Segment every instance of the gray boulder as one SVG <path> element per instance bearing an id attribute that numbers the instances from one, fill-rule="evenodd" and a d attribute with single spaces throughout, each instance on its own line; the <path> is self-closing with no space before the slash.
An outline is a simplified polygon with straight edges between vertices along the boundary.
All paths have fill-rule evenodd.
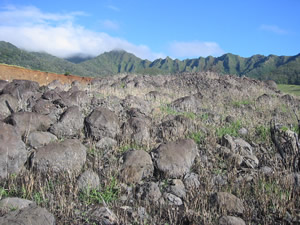
<path id="1" fill-rule="evenodd" d="M 7 197 L 9 198 L 2 199 L 0 202 L 0 209 L 2 213 L 7 213 L 11 211 L 19 210 L 27 207 L 31 204 L 33 204 L 33 202 L 26 199 L 19 198 L 13 197 Z"/>
<path id="2" fill-rule="evenodd" d="M 24 98 L 28 99 L 31 94 L 38 91 L 39 87 L 39 85 L 37 82 L 26 80 L 13 80 L 13 81 L 9 83 L 3 88 L 2 92 L 5 94 L 10 94 L 18 99 L 24 99 Z"/>
<path id="3" fill-rule="evenodd" d="M 16 112 L 18 113 L 14 113 L 6 119 L 6 123 L 7 122 L 11 124 L 17 128 L 22 136 L 28 136 L 31 132 L 36 131 L 47 131 L 52 123 L 52 121 L 48 116 L 32 112 Z"/>
<path id="4" fill-rule="evenodd" d="M 58 122 L 54 124 L 50 127 L 50 132 L 54 134 L 59 138 L 65 138 L 80 137 L 82 131 L 84 127 L 84 119 L 82 114 L 78 106 L 71 106 L 62 114 Z"/>
<path id="5" fill-rule="evenodd" d="M 1 95 L 0 96 L 0 120 L 2 120 L 6 118 L 8 116 L 12 114 L 10 113 L 16 112 L 18 108 L 18 99 L 14 97 L 9 94 L 3 94 Z"/>
<path id="6" fill-rule="evenodd" d="M 246 225 L 245 221 L 242 219 L 238 217 L 230 216 L 222 216 L 219 220 L 219 225 Z"/>
<path id="7" fill-rule="evenodd" d="M 9 82 L 5 80 L 0 80 L 0 93 Z"/>
<path id="8" fill-rule="evenodd" d="M 90 170 L 88 170 L 81 174 L 77 182 L 77 187 L 78 185 L 79 190 L 83 191 L 87 191 L 93 189 L 99 189 L 100 185 L 100 180 L 98 174 Z"/>
<path id="9" fill-rule="evenodd" d="M 125 124 L 122 126 L 123 139 L 125 139 L 130 140 L 139 145 L 145 145 L 149 143 L 150 141 L 150 132 L 151 122 L 149 118 L 145 117 L 133 117 L 129 119 L 127 123 L 123 123 Z"/>
<path id="10" fill-rule="evenodd" d="M 18 210 L 12 211 L 6 214 L 2 217 L 0 217 L 0 224 L 19 225 L 55 225 L 55 220 L 54 216 L 45 209 L 44 209 L 33 204 L 29 206 Z"/>
<path id="11" fill-rule="evenodd" d="M 137 193 L 138 198 L 142 199 L 143 200 L 148 201 L 152 203 L 158 203 L 162 196 L 162 194 L 159 187 L 158 183 L 152 182 L 148 183 L 147 183 L 140 187 Z"/>
<path id="12" fill-rule="evenodd" d="M 201 185 L 199 175 L 195 173 L 188 173 L 184 176 L 184 180 L 183 181 L 186 189 L 191 190 L 196 189 Z"/>
<path id="13" fill-rule="evenodd" d="M 98 141 L 99 140 L 104 137 L 109 137 L 114 139 L 119 132 L 120 130 L 118 117 L 115 114 L 115 113 L 108 109 L 104 108 L 98 108 L 93 111 L 85 120 L 86 134 L 88 137 L 92 137 L 93 139 Z"/>
<path id="14" fill-rule="evenodd" d="M 92 221 L 94 221 L 102 225 L 118 225 L 118 219 L 116 215 L 107 207 L 97 207 L 91 212 L 90 216 Z"/>
<path id="15" fill-rule="evenodd" d="M 25 163 L 27 159 L 27 152 L 26 147 L 24 143 L 21 139 L 21 137 L 17 130 L 12 126 L 11 125 L 0 122 L 0 174 L 0 178 L 5 178 L 10 174 L 18 174 Z"/>
<path id="16" fill-rule="evenodd" d="M 82 145 L 80 141 L 76 139 L 67 139 L 63 141 L 58 143 L 51 143 L 41 148 L 37 149 L 35 156 L 33 159 L 33 166 L 39 171 L 44 173 L 50 170 L 57 173 L 62 172 L 74 173 L 78 173 L 81 169 L 86 160 L 86 146 Z"/>
<path id="17" fill-rule="evenodd" d="M 54 135 L 48 132 L 37 131 L 33 131 L 35 132 L 30 133 L 27 139 L 27 143 L 32 147 L 36 149 L 48 144 L 57 140 L 57 137 Z"/>
<path id="18" fill-rule="evenodd" d="M 163 196 L 169 205 L 174 205 L 178 206 L 183 205 L 183 201 L 181 200 L 182 199 L 173 194 L 169 193 L 166 193 L 166 191 L 163 195 Z"/>
<path id="19" fill-rule="evenodd" d="M 143 178 L 151 177 L 153 174 L 154 169 L 152 161 L 150 155 L 146 152 L 142 150 L 133 150 L 125 153 L 123 157 L 123 162 L 121 174 L 123 180 L 127 183 L 136 183 L 140 182 Z"/>
<path id="20" fill-rule="evenodd" d="M 223 192 L 218 192 L 214 194 L 213 194 L 211 198 L 212 203 L 217 207 L 222 210 L 226 210 L 229 213 L 235 214 L 242 215 L 244 211 L 244 206 L 242 201 L 231 193 Z"/>
<path id="21" fill-rule="evenodd" d="M 193 140 L 189 139 L 182 139 L 172 142 L 168 142 L 161 145 L 151 153 L 155 164 L 157 169 L 161 172 L 163 176 L 171 178 L 176 178 L 184 176 L 185 174 L 189 172 L 194 160 L 198 153 L 196 144 Z"/>
<path id="22" fill-rule="evenodd" d="M 103 137 L 105 138 L 100 139 L 96 144 L 95 146 L 100 149 L 112 148 L 113 147 L 117 145 L 117 141 L 113 139 L 108 137 Z"/>
<path id="23" fill-rule="evenodd" d="M 202 101 L 203 96 L 202 96 L 201 92 L 190 96 L 186 96 L 178 99 L 171 103 L 171 107 L 180 112 L 190 112 L 197 113 L 200 108 Z"/>
<path id="24" fill-rule="evenodd" d="M 179 179 L 173 179 L 172 181 L 172 185 L 170 187 L 170 193 L 175 195 L 180 198 L 185 198 L 186 194 L 186 190 L 183 182 Z"/>

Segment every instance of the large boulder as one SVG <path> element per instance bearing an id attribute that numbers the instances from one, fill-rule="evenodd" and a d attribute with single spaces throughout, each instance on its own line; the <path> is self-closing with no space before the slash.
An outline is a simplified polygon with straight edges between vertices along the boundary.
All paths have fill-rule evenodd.
<path id="1" fill-rule="evenodd" d="M 0 120 L 4 119 L 12 113 L 17 111 L 18 107 L 18 99 L 14 97 L 9 94 L 4 94 L 0 95 Z"/>
<path id="2" fill-rule="evenodd" d="M 224 192 L 218 192 L 214 194 L 213 194 L 211 198 L 212 204 L 219 208 L 220 210 L 224 210 L 228 212 L 228 213 L 242 215 L 244 211 L 244 206 L 242 200 L 241 200 L 234 195 L 230 193 Z"/>
<path id="3" fill-rule="evenodd" d="M 7 213 L 11 211 L 12 209 L 15 210 L 19 210 L 27 207 L 34 202 L 31 201 L 26 199 L 25 199 L 14 197 L 7 197 L 9 198 L 2 199 L 0 202 L 0 209 L 2 213 Z"/>
<path id="4" fill-rule="evenodd" d="M 27 139 L 27 144 L 28 144 L 32 147 L 36 149 L 46 145 L 57 140 L 57 137 L 54 135 L 48 132 L 37 131 L 33 131 L 35 132 L 30 133 Z"/>
<path id="5" fill-rule="evenodd" d="M 65 138 L 79 137 L 84 127 L 84 118 L 78 106 L 71 106 L 62 114 L 58 122 L 52 125 L 50 129 L 50 132 L 54 134 L 59 138 L 67 137 Z"/>
<path id="6" fill-rule="evenodd" d="M 123 124 L 122 129 L 123 136 L 122 140 L 128 140 L 132 141 L 138 145 L 147 145 L 150 141 L 150 132 L 151 122 L 149 118 L 145 117 L 131 117 L 127 122 Z"/>
<path id="7" fill-rule="evenodd" d="M 238 217 L 230 216 L 222 216 L 219 220 L 219 225 L 246 225 L 245 221 L 242 219 Z"/>
<path id="8" fill-rule="evenodd" d="M 77 187 L 78 185 L 79 190 L 84 191 L 88 191 L 92 189 L 99 189 L 100 187 L 100 180 L 98 174 L 91 170 L 88 170 L 81 174 L 77 182 Z"/>
<path id="9" fill-rule="evenodd" d="M 151 153 L 156 167 L 162 174 L 163 176 L 173 178 L 177 178 L 183 176 L 190 171 L 190 169 L 193 164 L 194 160 L 198 153 L 196 144 L 193 140 L 189 139 L 181 139 L 176 141 L 164 143 L 162 144 L 156 149 Z"/>
<path id="10" fill-rule="evenodd" d="M 123 180 L 127 183 L 136 183 L 140 181 L 144 178 L 151 177 L 153 174 L 154 169 L 152 161 L 150 155 L 146 152 L 142 150 L 133 150 L 125 153 L 123 157 L 123 162 L 121 175 Z"/>
<path id="11" fill-rule="evenodd" d="M 10 174 L 18 174 L 25 163 L 27 159 L 27 152 L 25 144 L 21 139 L 21 137 L 17 130 L 12 126 L 11 125 L 0 122 L 0 174 L 0 178 L 5 178 Z"/>
<path id="12" fill-rule="evenodd" d="M 9 83 L 3 88 L 2 92 L 5 94 L 10 94 L 15 97 L 19 99 L 28 99 L 33 93 L 38 91 L 39 87 L 39 85 L 37 82 L 26 80 L 13 80 L 13 81 Z"/>
<path id="13" fill-rule="evenodd" d="M 17 210 L 12 211 L 6 214 L 2 217 L 0 217 L 0 224 L 19 225 L 55 225 L 55 217 L 45 209 L 37 206 L 35 204 L 31 204 L 30 206 Z"/>
<path id="14" fill-rule="evenodd" d="M 52 123 L 52 121 L 48 116 L 32 112 L 16 112 L 18 113 L 14 113 L 6 119 L 6 123 L 7 122 L 15 126 L 19 131 L 22 136 L 26 136 L 30 134 L 31 132 L 36 131 L 47 131 Z"/>
<path id="15" fill-rule="evenodd" d="M 63 172 L 74 173 L 78 173 L 81 169 L 86 160 L 86 146 L 82 145 L 80 141 L 76 139 L 67 139 L 63 141 L 58 143 L 51 143 L 41 148 L 37 149 L 35 156 L 33 159 L 33 166 L 39 171 L 44 173 L 50 171 L 58 173 Z"/>
<path id="16" fill-rule="evenodd" d="M 186 96 L 178 99 L 172 102 L 170 106 L 176 110 L 180 112 L 190 112 L 197 113 L 200 108 L 202 101 L 203 97 L 201 93 L 198 93 L 190 96 Z"/>
<path id="17" fill-rule="evenodd" d="M 114 139 L 119 132 L 120 130 L 118 117 L 116 116 L 114 112 L 108 109 L 104 108 L 98 108 L 93 111 L 85 120 L 86 134 L 88 137 L 92 137 L 95 140 L 99 140 L 104 137 L 109 137 Z"/>

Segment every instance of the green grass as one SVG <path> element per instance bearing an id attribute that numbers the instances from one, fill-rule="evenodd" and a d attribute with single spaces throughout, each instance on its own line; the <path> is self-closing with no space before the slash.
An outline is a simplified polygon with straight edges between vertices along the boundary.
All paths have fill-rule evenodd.
<path id="1" fill-rule="evenodd" d="M 297 95 L 295 96 L 300 96 L 300 85 L 290 85 L 282 84 L 278 84 L 278 89 L 283 92 L 288 94 Z"/>
<path id="2" fill-rule="evenodd" d="M 229 124 L 226 124 L 223 126 L 217 128 L 216 131 L 216 135 L 217 137 L 221 137 L 227 134 L 234 137 L 238 137 L 239 135 L 238 131 L 242 128 L 242 126 L 241 121 L 237 121 Z"/>

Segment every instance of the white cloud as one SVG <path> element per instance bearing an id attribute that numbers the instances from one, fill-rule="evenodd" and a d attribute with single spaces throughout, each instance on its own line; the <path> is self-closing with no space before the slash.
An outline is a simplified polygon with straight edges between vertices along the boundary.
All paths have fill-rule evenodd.
<path id="1" fill-rule="evenodd" d="M 287 34 L 289 33 L 285 30 L 281 28 L 276 25 L 268 25 L 264 24 L 260 26 L 260 30 L 268 31 L 276 34 L 282 34 L 280 35 Z"/>
<path id="2" fill-rule="evenodd" d="M 121 10 L 117 7 L 112 5 L 109 5 L 106 7 L 114 11 L 118 12 Z"/>
<path id="3" fill-rule="evenodd" d="M 199 41 L 185 42 L 181 42 L 173 41 L 169 46 L 169 50 L 172 56 L 175 57 L 198 57 L 203 56 L 201 57 L 214 56 L 219 56 L 223 54 L 224 54 L 224 52 L 217 43 L 213 42 L 203 42 Z"/>
<path id="4" fill-rule="evenodd" d="M 113 30 L 118 30 L 119 28 L 119 24 L 116 22 L 109 20 L 103 20 L 105 21 L 101 21 L 102 26 L 105 28 Z"/>
<path id="5" fill-rule="evenodd" d="M 77 15 L 86 15 L 82 12 L 74 12 L 62 14 L 48 13 L 41 12 L 38 8 L 32 7 L 25 7 L 21 8 L 9 7 L 1 11 L 0 12 L 0 40 L 2 40 L 10 42 L 18 47 L 31 51 L 42 51 L 60 57 L 68 57 L 75 54 L 79 54 L 92 56 L 96 56 L 106 51 L 109 51 L 115 49 L 122 49 L 132 53 L 139 57 L 152 60 L 164 55 L 152 52 L 146 45 L 136 45 L 121 38 L 111 36 L 103 32 L 95 32 L 73 23 Z"/>

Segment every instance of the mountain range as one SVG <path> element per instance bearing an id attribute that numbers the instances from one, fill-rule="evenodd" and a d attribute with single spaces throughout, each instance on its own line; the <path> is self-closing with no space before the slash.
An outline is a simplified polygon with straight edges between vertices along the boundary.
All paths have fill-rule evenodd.
<path id="1" fill-rule="evenodd" d="M 211 71 L 223 74 L 228 74 L 240 76 L 246 76 L 261 80 L 273 80 L 278 83 L 287 84 L 296 84 L 300 85 L 300 54 L 293 56 L 281 56 L 271 55 L 267 56 L 259 55 L 255 55 L 246 58 L 229 53 L 216 58 L 212 56 L 181 60 L 176 59 L 174 60 L 169 57 L 152 61 L 141 59 L 130 53 L 121 50 L 106 52 L 96 57 L 88 57 L 84 58 L 80 55 L 71 57 L 67 59 L 59 58 L 46 53 L 34 52 L 30 52 L 20 49 L 8 42 L 0 41 L 0 63 L 12 65 L 16 65 L 31 69 L 66 74 L 72 74 L 82 76 L 97 77 L 107 75 L 112 75 L 120 73 L 130 73 L 156 75 L 159 74 L 177 74 L 187 72 Z"/>

